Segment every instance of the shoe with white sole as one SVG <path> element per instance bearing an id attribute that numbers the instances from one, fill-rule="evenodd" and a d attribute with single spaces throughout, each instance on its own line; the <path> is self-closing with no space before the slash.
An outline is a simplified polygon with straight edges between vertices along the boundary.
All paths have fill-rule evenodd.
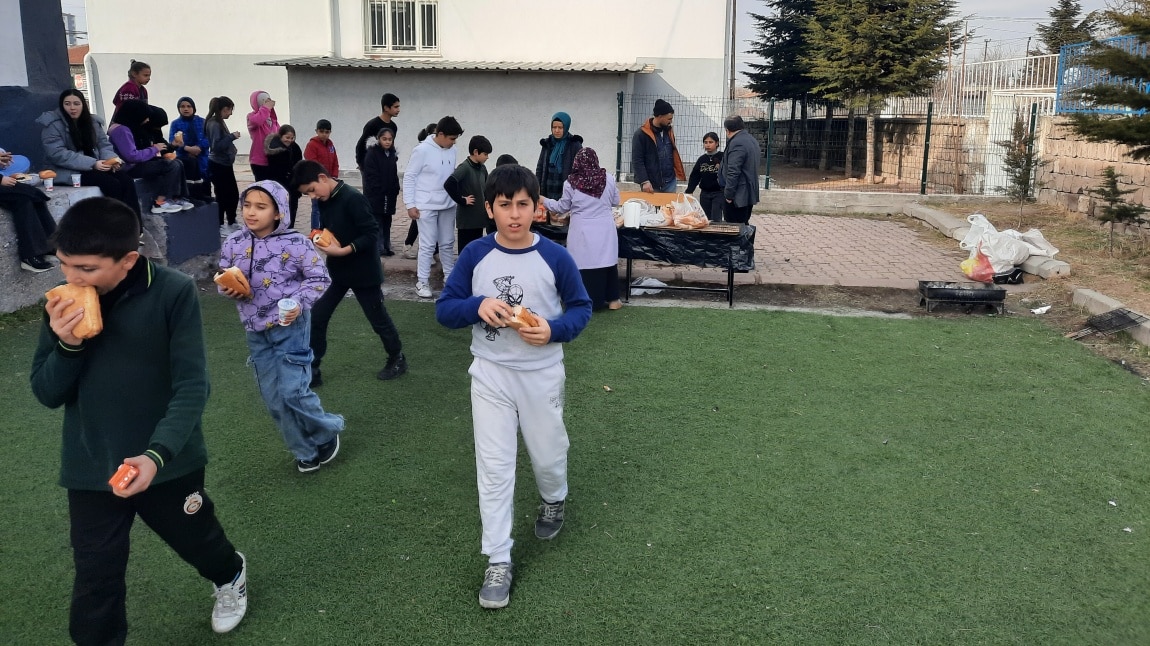
<path id="1" fill-rule="evenodd" d="M 420 298 L 432 298 L 433 294 L 428 284 L 421 282 L 417 282 L 416 286 L 416 290 L 417 294 Z"/>
<path id="2" fill-rule="evenodd" d="M 512 578 L 512 564 L 508 562 L 490 564 L 485 571 L 484 578 L 479 594 L 479 603 L 481 607 L 491 609 L 503 608 L 508 605 Z"/>
<path id="3" fill-rule="evenodd" d="M 236 627 L 246 614 L 247 606 L 246 575 L 246 559 L 243 554 L 237 552 L 241 558 L 242 564 L 241 569 L 231 583 L 220 586 L 216 586 L 213 595 L 216 599 L 212 614 L 212 630 L 217 633 L 227 633 Z"/>

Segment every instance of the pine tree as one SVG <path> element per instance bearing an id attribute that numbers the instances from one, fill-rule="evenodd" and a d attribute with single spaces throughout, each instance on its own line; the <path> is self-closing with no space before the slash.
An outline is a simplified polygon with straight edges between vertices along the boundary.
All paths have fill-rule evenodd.
<path id="1" fill-rule="evenodd" d="M 1016 228 L 1022 228 L 1023 210 L 1026 203 L 1036 201 L 1036 192 L 1043 184 L 1036 179 L 1037 171 L 1049 163 L 1040 157 L 1035 149 L 1036 136 L 1029 133 L 1021 114 L 1015 120 L 1009 140 L 993 142 L 1004 149 L 1003 165 L 1007 176 L 1007 185 L 995 188 L 1020 205 L 1019 218 Z"/>
<path id="2" fill-rule="evenodd" d="M 1103 180 L 1098 188 L 1090 189 L 1089 192 L 1098 196 L 1106 205 L 1101 211 L 1096 214 L 1097 219 L 1109 223 L 1109 253 L 1113 257 L 1114 237 L 1115 223 L 1140 223 L 1144 221 L 1141 216 L 1149 210 L 1144 205 L 1125 202 L 1123 196 L 1134 192 L 1138 189 L 1131 189 L 1123 190 L 1118 187 L 1118 180 L 1123 176 L 1116 172 L 1113 166 L 1108 166 L 1103 171 Z"/>
<path id="3" fill-rule="evenodd" d="M 1111 141 L 1134 147 L 1129 156 L 1136 160 L 1150 159 L 1150 112 L 1136 113 L 1150 109 L 1150 93 L 1140 81 L 1123 83 L 1103 82 L 1080 91 L 1080 96 L 1085 102 L 1098 106 L 1122 106 L 1130 109 L 1130 114 L 1118 116 L 1103 116 L 1098 114 L 1076 113 L 1069 115 L 1073 129 L 1089 141 Z M 1134 79 L 1150 79 L 1150 58 L 1115 47 L 1095 42 L 1080 63 L 1098 70 L 1106 70 L 1115 80 Z M 1106 17 L 1119 25 L 1124 33 L 1136 36 L 1141 42 L 1150 42 L 1150 14 L 1108 12 Z"/>
<path id="4" fill-rule="evenodd" d="M 808 50 L 804 62 L 815 82 L 814 91 L 851 108 L 865 110 L 867 127 L 865 182 L 870 183 L 874 181 L 875 127 L 876 113 L 889 97 L 923 95 L 932 88 L 936 76 L 945 69 L 944 55 L 948 44 L 948 20 L 954 12 L 955 0 L 814 0 L 815 14 L 808 22 Z M 845 175 L 851 178 L 853 170 L 848 162 Z M 853 118 L 848 125 L 848 132 L 853 136 Z"/>
<path id="5" fill-rule="evenodd" d="M 775 11 L 771 16 L 751 13 L 757 34 L 747 53 L 757 55 L 764 62 L 747 64 L 754 71 L 744 73 L 748 79 L 748 87 L 764 99 L 802 99 L 811 92 L 814 82 L 806 73 L 803 63 L 807 53 L 807 22 L 813 10 L 814 0 L 764 0 L 767 7 Z"/>
<path id="6" fill-rule="evenodd" d="M 1099 28 L 1099 18 L 1093 11 L 1079 20 L 1082 11 L 1080 3 L 1075 0 L 1057 0 L 1057 4 L 1047 12 L 1052 21 L 1048 24 L 1039 24 L 1036 28 L 1039 39 L 1044 46 L 1047 54 L 1059 54 L 1061 46 L 1087 42 L 1093 39 L 1095 31 Z"/>

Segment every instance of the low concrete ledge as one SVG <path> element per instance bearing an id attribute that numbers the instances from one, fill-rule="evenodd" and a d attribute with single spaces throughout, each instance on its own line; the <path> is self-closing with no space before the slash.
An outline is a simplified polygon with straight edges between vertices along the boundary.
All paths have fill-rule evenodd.
<path id="1" fill-rule="evenodd" d="M 909 203 L 903 206 L 902 213 L 920 220 L 935 228 L 948 237 L 959 240 L 963 239 L 970 228 L 969 221 L 958 218 L 940 210 L 932 208 L 920 203 Z"/>
<path id="2" fill-rule="evenodd" d="M 1068 276 L 1071 273 L 1070 264 L 1044 256 L 1031 256 L 1020 265 L 1024 272 L 1039 276 L 1046 279 Z"/>

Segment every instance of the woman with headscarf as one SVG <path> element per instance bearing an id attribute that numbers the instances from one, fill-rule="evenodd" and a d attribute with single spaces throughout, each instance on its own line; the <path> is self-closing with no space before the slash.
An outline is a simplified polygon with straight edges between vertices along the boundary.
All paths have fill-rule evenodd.
<path id="1" fill-rule="evenodd" d="M 116 155 L 99 116 L 91 114 L 86 98 L 78 89 L 67 89 L 60 94 L 56 109 L 44 112 L 35 122 L 42 127 L 41 140 L 48 168 L 67 178 L 69 174 L 81 174 L 81 186 L 93 186 L 98 188 L 104 196 L 121 200 L 140 216 L 140 206 L 133 178 L 121 170 L 123 166 L 111 161 Z"/>
<path id="2" fill-rule="evenodd" d="M 566 112 L 557 112 L 552 116 L 550 136 L 540 140 L 541 150 L 536 169 L 536 176 L 539 182 L 541 196 L 557 200 L 562 196 L 564 183 L 572 169 L 573 161 L 583 144 L 583 137 L 570 134 L 571 118 Z"/>
<path id="3" fill-rule="evenodd" d="M 612 210 L 621 200 L 614 178 L 600 166 L 596 152 L 589 147 L 581 149 L 575 156 L 571 171 L 563 185 L 561 200 L 542 198 L 541 202 L 550 212 L 571 213 L 566 247 L 576 263 L 595 310 L 610 309 L 614 310 L 623 307 L 619 299 L 618 256 L 618 237 Z"/>
<path id="4" fill-rule="evenodd" d="M 143 179 L 154 197 L 150 211 L 155 214 L 170 213 L 193 208 L 193 204 L 185 199 L 187 190 L 185 183 L 182 164 L 174 159 L 168 159 L 162 156 L 169 148 L 164 141 L 155 142 L 155 128 L 167 122 L 166 113 L 139 100 L 127 100 L 122 103 L 113 117 L 108 136 L 119 158 L 123 160 L 123 172 L 133 177 Z"/>
<path id="5" fill-rule="evenodd" d="M 168 139 L 184 167 L 185 178 L 189 185 L 189 193 L 201 199 L 211 196 L 211 186 L 209 182 L 209 162 L 208 158 L 210 143 L 206 133 L 205 120 L 196 114 L 197 109 L 192 97 L 180 97 L 177 103 L 178 117 L 171 122 Z"/>

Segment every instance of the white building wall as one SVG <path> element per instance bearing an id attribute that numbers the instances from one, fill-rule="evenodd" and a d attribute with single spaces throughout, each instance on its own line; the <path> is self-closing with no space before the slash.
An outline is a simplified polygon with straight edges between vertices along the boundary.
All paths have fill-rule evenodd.
<path id="1" fill-rule="evenodd" d="M 364 57 L 364 0 L 197 0 L 193 11 L 179 4 L 165 5 L 158 20 L 134 17 L 157 15 L 155 0 L 90 0 L 86 3 L 90 46 L 89 69 L 96 112 L 110 115 L 112 93 L 126 80 L 129 59 L 144 60 L 152 66 L 153 78 L 148 87 L 151 101 L 173 113 L 176 100 L 185 94 L 194 97 L 202 115 L 211 96 L 226 94 L 237 102 L 237 117 L 247 112 L 247 95 L 254 89 L 265 89 L 278 98 L 288 99 L 288 80 L 284 68 L 254 66 L 255 62 L 304 56 Z M 648 63 L 656 65 L 656 75 L 636 75 L 634 91 L 641 93 L 722 96 L 726 91 L 726 8 L 730 0 L 581 0 L 577 3 L 561 0 L 439 0 L 439 55 L 433 59 L 458 61 Z M 287 99 L 276 105 L 282 122 L 309 125 L 311 114 L 295 116 Z M 361 122 L 378 111 L 378 95 L 393 90 L 373 79 L 375 99 L 360 110 Z"/>
<path id="2" fill-rule="evenodd" d="M 494 149 L 488 168 L 494 168 L 494 159 L 504 153 L 513 155 L 520 163 L 534 169 L 540 150 L 539 140 L 549 135 L 551 115 L 560 110 L 572 115 L 572 132 L 584 137 L 584 145 L 595 148 L 604 167 L 614 170 L 617 133 L 617 94 L 625 85 L 627 74 L 563 74 L 472 72 L 388 72 L 364 70 L 322 70 L 294 68 L 289 75 L 292 108 L 301 140 L 312 137 L 315 121 L 324 117 L 333 123 L 332 138 L 336 145 L 342 169 L 355 169 L 354 147 L 364 124 L 378 113 L 381 91 L 394 92 L 401 100 L 401 113 L 396 120 L 400 130 L 397 142 L 400 169 L 405 167 L 419 130 L 446 115 L 457 117 L 465 131 L 458 143 L 457 161 L 464 159 L 469 138 L 480 133 L 488 138 Z"/>

